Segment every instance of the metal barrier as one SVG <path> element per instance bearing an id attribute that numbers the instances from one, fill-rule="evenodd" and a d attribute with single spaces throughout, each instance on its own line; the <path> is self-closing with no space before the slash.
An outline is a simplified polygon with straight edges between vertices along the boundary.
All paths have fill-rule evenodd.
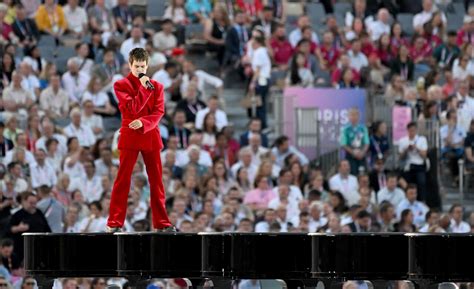
<path id="1" fill-rule="evenodd" d="M 302 149 L 310 149 L 314 148 L 316 151 L 316 155 L 319 156 L 321 151 L 320 150 L 320 129 L 319 124 L 320 122 L 318 118 L 319 108 L 295 108 L 295 133 L 294 138 L 296 146 Z"/>

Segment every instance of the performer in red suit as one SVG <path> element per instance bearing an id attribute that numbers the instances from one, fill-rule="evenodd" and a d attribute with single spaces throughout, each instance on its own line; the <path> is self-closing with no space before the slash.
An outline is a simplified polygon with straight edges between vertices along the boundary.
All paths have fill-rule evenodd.
<path id="1" fill-rule="evenodd" d="M 162 168 L 160 156 L 160 152 L 163 147 L 158 126 L 160 120 L 164 114 L 164 100 L 163 85 L 144 75 L 147 71 L 149 58 L 147 51 L 141 48 L 135 48 L 129 52 L 129 64 L 131 72 L 127 77 L 114 83 L 114 88 L 119 104 L 119 108 L 122 114 L 122 125 L 118 142 L 118 148 L 120 152 L 120 165 L 112 191 L 107 229 L 108 232 L 118 232 L 122 230 L 126 215 L 128 196 L 131 185 L 131 175 L 140 151 L 144 160 L 150 185 L 150 204 L 152 211 L 153 228 L 157 231 L 176 231 L 175 227 L 170 223 L 165 206 L 165 192 L 162 180 Z"/>

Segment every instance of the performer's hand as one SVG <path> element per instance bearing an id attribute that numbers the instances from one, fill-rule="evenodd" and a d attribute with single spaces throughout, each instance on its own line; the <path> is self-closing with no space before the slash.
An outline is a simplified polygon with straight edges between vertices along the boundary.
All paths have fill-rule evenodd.
<path id="1" fill-rule="evenodd" d="M 143 127 L 143 122 L 142 124 L 141 120 L 137 119 L 133 121 L 129 124 L 129 128 L 136 130 L 142 127 Z"/>
<path id="2" fill-rule="evenodd" d="M 147 88 L 148 87 L 146 83 L 146 82 L 150 80 L 150 78 L 149 77 L 145 75 L 146 76 L 143 76 L 140 78 L 139 79 L 143 87 Z"/>

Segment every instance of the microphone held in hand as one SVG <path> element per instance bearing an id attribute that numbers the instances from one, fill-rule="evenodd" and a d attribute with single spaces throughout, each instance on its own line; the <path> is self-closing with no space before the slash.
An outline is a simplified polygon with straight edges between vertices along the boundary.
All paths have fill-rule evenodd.
<path id="1" fill-rule="evenodd" d="M 151 82 L 149 81 L 151 80 L 147 80 L 146 83 L 148 89 L 154 90 L 155 88 Z M 147 76 L 143 73 L 141 73 L 137 76 L 139 76 L 139 79 L 143 77 L 143 76 Z"/>

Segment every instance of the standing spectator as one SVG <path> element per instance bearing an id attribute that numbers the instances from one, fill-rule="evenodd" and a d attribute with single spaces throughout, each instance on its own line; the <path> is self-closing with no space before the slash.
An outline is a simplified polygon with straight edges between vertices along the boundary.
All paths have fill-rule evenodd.
<path id="1" fill-rule="evenodd" d="M 37 196 L 30 192 L 26 192 L 21 195 L 21 202 L 22 208 L 12 216 L 7 227 L 7 235 L 13 239 L 14 243 L 14 251 L 20 260 L 23 260 L 24 247 L 22 234 L 26 232 L 52 232 L 43 213 L 37 209 Z"/>
<path id="2" fill-rule="evenodd" d="M 247 43 L 249 39 L 249 32 L 245 26 L 245 15 L 240 11 L 236 13 L 234 19 L 234 23 L 228 30 L 226 34 L 225 41 L 225 55 L 224 64 L 235 65 L 240 62 L 241 58 L 245 55 L 245 48 Z"/>
<path id="3" fill-rule="evenodd" d="M 470 123 L 470 128 L 466 138 L 465 137 L 464 146 L 466 160 L 465 167 L 469 170 L 473 170 L 474 168 L 474 119 L 472 119 Z"/>
<path id="4" fill-rule="evenodd" d="M 350 164 L 350 170 L 351 174 L 356 175 L 358 174 L 361 167 L 364 169 L 366 165 L 366 159 L 365 158 L 369 148 L 369 141 L 368 130 L 366 126 L 362 124 L 359 124 L 359 120 L 360 114 L 358 109 L 351 109 L 349 113 L 349 119 L 350 123 L 343 128 L 341 132 L 341 139 L 340 143 L 343 147 L 346 153 L 346 158 Z"/>
<path id="5" fill-rule="evenodd" d="M 262 102 L 260 106 L 257 106 L 256 111 L 256 116 L 261 119 L 262 123 L 262 128 L 266 128 L 267 122 L 266 110 L 267 104 L 267 96 L 269 92 L 271 67 L 271 61 L 267 49 L 265 45 L 265 41 L 263 37 L 256 37 L 252 41 L 253 54 L 251 60 L 251 65 L 253 73 L 251 81 L 248 89 L 252 92 L 261 97 Z"/>
<path id="6" fill-rule="evenodd" d="M 88 17 L 86 11 L 83 7 L 79 6 L 79 0 L 68 0 L 66 4 L 63 9 L 65 18 L 67 23 L 67 32 L 71 34 L 71 35 L 75 37 L 80 38 L 86 34 L 88 30 Z"/>
<path id="7" fill-rule="evenodd" d="M 399 141 L 399 147 L 400 159 L 403 160 L 402 168 L 404 172 L 404 178 L 410 183 L 416 184 L 418 189 L 419 195 L 418 193 L 419 200 L 425 200 L 427 196 L 426 193 L 426 179 L 427 165 L 426 163 L 428 146 L 426 137 L 417 134 L 417 124 L 414 122 L 410 122 L 407 126 L 408 135 Z"/>
<path id="8" fill-rule="evenodd" d="M 35 18 L 38 29 L 42 32 L 48 34 L 57 38 L 61 36 L 66 31 L 67 27 L 67 23 L 61 5 L 55 4 L 55 0 L 45 0 L 44 4 L 40 5 L 36 13 Z"/>

